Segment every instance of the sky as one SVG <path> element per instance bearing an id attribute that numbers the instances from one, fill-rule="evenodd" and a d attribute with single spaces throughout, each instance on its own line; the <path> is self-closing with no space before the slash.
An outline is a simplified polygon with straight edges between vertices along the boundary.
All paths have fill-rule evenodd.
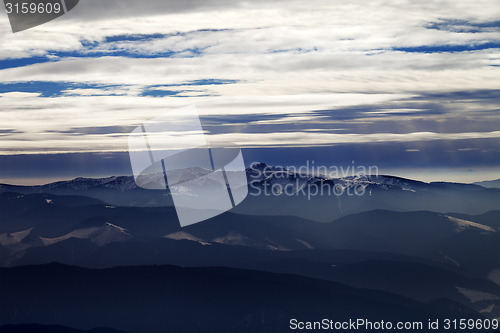
<path id="1" fill-rule="evenodd" d="M 500 178 L 500 6 L 496 0 L 460 1 L 302 1 L 152 0 L 145 2 L 125 0 L 82 0 L 73 10 L 56 20 L 22 32 L 12 33 L 4 7 L 0 13 L 0 182 L 30 184 L 82 176 L 100 176 L 130 174 L 127 145 L 130 132 L 150 119 L 188 105 L 196 105 L 208 140 L 218 144 L 233 143 L 243 148 L 246 163 L 260 161 L 276 165 L 301 165 L 313 160 L 323 165 L 377 165 L 381 172 L 429 181 L 439 180 L 468 182 Z"/>

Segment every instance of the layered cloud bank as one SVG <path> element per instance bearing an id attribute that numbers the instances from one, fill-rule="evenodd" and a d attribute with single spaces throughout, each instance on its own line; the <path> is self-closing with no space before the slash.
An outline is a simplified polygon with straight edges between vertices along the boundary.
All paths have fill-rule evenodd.
<path id="1" fill-rule="evenodd" d="M 406 144 L 399 147 L 402 153 L 425 151 L 426 146 L 438 141 L 464 141 L 442 153 L 460 156 L 474 150 L 477 154 L 498 154 L 500 137 L 499 95 L 500 35 L 499 7 L 496 1 L 436 1 L 423 3 L 408 1 L 372 1 L 368 2 L 296 1 L 149 1 L 147 7 L 141 2 L 84 0 L 67 15 L 50 23 L 12 35 L 6 14 L 0 20 L 0 155 L 89 152 L 107 153 L 127 151 L 127 134 L 136 126 L 166 111 L 194 103 L 200 111 L 204 127 L 211 141 L 236 143 L 243 147 L 306 147 L 381 142 Z M 412 141 L 417 147 L 407 148 Z"/>

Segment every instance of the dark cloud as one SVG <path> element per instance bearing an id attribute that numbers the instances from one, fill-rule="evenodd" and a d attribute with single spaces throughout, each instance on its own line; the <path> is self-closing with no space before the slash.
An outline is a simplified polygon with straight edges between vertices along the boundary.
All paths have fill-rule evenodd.
<path id="1" fill-rule="evenodd" d="M 470 90 L 466 91 L 462 90 L 445 92 L 432 92 L 420 93 L 418 97 L 414 97 L 413 100 L 431 99 L 436 101 L 439 100 L 443 100 L 454 101 L 458 100 L 477 101 L 490 101 L 496 103 L 500 103 L 500 89 L 482 89 L 480 90 Z"/>
<path id="2" fill-rule="evenodd" d="M 393 133 L 399 134 L 419 132 L 449 133 L 488 132 L 500 130 L 500 111 L 497 107 L 500 102 L 500 90 L 490 90 L 460 91 L 436 93 L 420 93 L 413 97 L 384 103 L 312 111 L 307 113 L 297 113 L 290 115 L 286 122 L 276 122 L 287 116 L 282 114 L 254 114 L 223 116 L 209 116 L 201 117 L 204 127 L 210 134 L 227 133 L 262 133 L 285 132 L 298 132 L 309 130 L 326 133 L 354 134 Z M 296 122 L 293 117 L 299 117 Z"/>
<path id="3" fill-rule="evenodd" d="M 245 149 L 245 160 L 248 164 L 252 161 L 262 161 L 276 165 L 302 165 L 307 161 L 314 160 L 317 165 L 350 165 L 354 160 L 357 165 L 375 165 L 381 168 L 436 168 L 471 167 L 475 166 L 490 167 L 500 167 L 500 139 L 467 139 L 463 140 L 443 140 L 415 142 L 386 142 L 355 144 L 343 144 L 321 147 L 261 148 L 251 149 Z M 409 154 L 406 150 L 418 150 Z M 493 152 L 491 147 L 497 147 Z"/>
<path id="4" fill-rule="evenodd" d="M 24 132 L 18 130 L 12 129 L 0 129 L 0 136 L 6 136 L 14 134 L 19 134 Z"/>
<path id="5" fill-rule="evenodd" d="M 197 12 L 207 12 L 207 15 L 213 15 L 212 11 L 219 9 L 235 9 L 247 6 L 247 1 L 241 0 L 148 0 L 147 5 L 143 2 L 130 0 L 87 0 L 81 2 L 73 11 L 73 16 L 80 20 L 91 20 L 111 18 L 124 18 L 129 17 L 133 20 L 141 16 L 146 16 L 169 13 L 171 14 Z M 268 5 L 268 1 L 262 0 L 255 0 L 251 3 L 254 8 Z"/>
<path id="6" fill-rule="evenodd" d="M 342 144 L 319 147 L 261 148 L 243 149 L 244 158 L 247 165 L 259 161 L 274 165 L 287 166 L 300 166 L 313 161 L 318 166 L 345 166 L 352 165 L 353 160 L 356 165 L 371 166 L 376 166 L 381 169 L 388 168 L 418 168 L 422 170 L 437 168 L 453 168 L 459 166 L 465 168 L 477 167 L 488 168 L 500 168 L 500 139 L 466 139 L 464 140 L 442 140 L 419 142 L 389 142 L 354 144 Z M 96 177 L 116 175 L 131 175 L 131 170 L 128 153 L 124 152 L 114 153 L 83 153 L 61 154 L 13 155 L 0 155 L 0 179 L 18 178 L 29 179 L 53 178 Z"/>
<path id="7" fill-rule="evenodd" d="M 81 176 L 96 177 L 107 175 L 127 175 L 131 174 L 131 170 L 128 153 L 73 153 L 71 154 L 36 154 L 14 155 L 0 155 L 0 178 L 60 178 L 60 179 L 77 177 Z"/>
<path id="8" fill-rule="evenodd" d="M 426 28 L 436 30 L 441 30 L 459 33 L 476 33 L 492 31 L 500 31 L 500 21 L 492 21 L 475 23 L 470 21 L 449 19 L 437 22 L 433 22 L 426 25 Z"/>
<path id="9" fill-rule="evenodd" d="M 139 124 L 138 125 L 124 126 L 111 126 L 89 127 L 75 127 L 68 130 L 60 131 L 53 130 L 49 131 L 46 131 L 46 133 L 60 133 L 76 135 L 99 135 L 116 134 L 131 133 Z"/>
<path id="10" fill-rule="evenodd" d="M 462 44 L 453 44 L 431 45 L 426 45 L 411 47 L 395 47 L 390 50 L 397 51 L 413 53 L 437 53 L 454 52 L 477 51 L 491 49 L 496 49 L 500 48 L 500 41 L 495 41 L 491 42 L 474 43 Z"/>

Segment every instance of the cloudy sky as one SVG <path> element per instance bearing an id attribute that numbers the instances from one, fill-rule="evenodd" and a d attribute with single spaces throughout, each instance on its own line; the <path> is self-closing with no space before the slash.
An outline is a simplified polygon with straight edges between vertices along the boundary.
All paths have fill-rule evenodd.
<path id="1" fill-rule="evenodd" d="M 279 165 L 304 164 L 308 159 L 327 165 L 355 163 L 380 166 L 381 171 L 426 180 L 470 181 L 500 178 L 500 6 L 497 0 L 456 1 L 297 1 L 159 0 L 141 1 L 119 0 L 80 0 L 79 5 L 63 17 L 29 30 L 13 34 L 4 7 L 0 16 L 0 182 L 36 183 L 51 179 L 131 173 L 127 152 L 128 135 L 137 126 L 163 113 L 191 104 L 196 105 L 206 132 L 212 142 L 232 142 L 244 148 L 246 162 L 261 161 Z"/>

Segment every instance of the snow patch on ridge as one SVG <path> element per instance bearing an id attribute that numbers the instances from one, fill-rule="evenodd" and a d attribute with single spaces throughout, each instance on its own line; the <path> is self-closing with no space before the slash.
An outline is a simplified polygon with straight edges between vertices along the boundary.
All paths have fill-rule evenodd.
<path id="1" fill-rule="evenodd" d="M 185 240 L 194 241 L 199 243 L 203 245 L 211 245 L 210 243 L 203 240 L 193 235 L 186 232 L 180 231 L 163 236 L 163 238 L 165 238 L 175 240 Z"/>
<path id="2" fill-rule="evenodd" d="M 456 286 L 457 290 L 463 295 L 467 298 L 473 303 L 479 302 L 482 301 L 489 301 L 500 300 L 500 296 L 480 291 L 469 289 L 463 288 Z"/>
<path id="3" fill-rule="evenodd" d="M 17 244 L 19 243 L 28 236 L 33 228 L 13 233 L 6 233 L 0 234 L 0 245 L 3 246 L 7 246 Z"/>
<path id="4" fill-rule="evenodd" d="M 481 229 L 485 231 L 491 232 L 495 232 L 496 230 L 488 226 L 487 226 L 474 222 L 453 217 L 445 215 L 446 219 L 447 218 L 457 226 L 457 231 L 463 231 L 467 229 L 474 228 Z"/>

